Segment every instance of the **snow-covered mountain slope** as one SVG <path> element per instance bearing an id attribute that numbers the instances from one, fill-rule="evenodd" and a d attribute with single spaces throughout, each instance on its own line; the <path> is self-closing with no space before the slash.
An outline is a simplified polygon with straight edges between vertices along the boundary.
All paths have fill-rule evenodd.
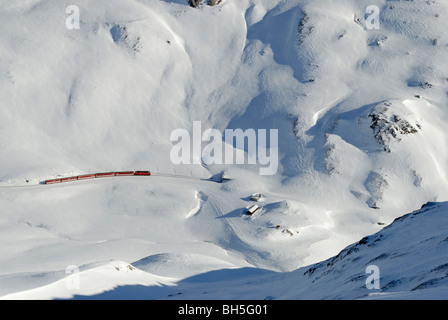
<path id="1" fill-rule="evenodd" d="M 256 300 L 269 299 L 448 299 L 448 239 L 445 228 L 448 217 L 448 203 L 428 203 L 419 210 L 396 219 L 393 223 L 377 233 L 366 237 L 342 250 L 338 255 L 320 263 L 298 269 L 292 272 L 278 273 L 262 269 L 225 267 L 214 271 L 196 274 L 181 280 L 159 275 L 170 274 L 172 270 L 162 270 L 161 266 L 179 263 L 187 268 L 211 260 L 195 255 L 164 255 L 147 258 L 131 264 L 120 261 L 113 261 L 101 266 L 89 266 L 78 274 L 77 283 L 73 275 L 41 288 L 10 295 L 5 299 L 48 299 L 52 298 L 103 299 L 252 299 Z M 67 284 L 78 283 L 80 290 L 67 289 Z M 150 273 L 157 272 L 159 276 Z"/>
<path id="2" fill-rule="evenodd" d="M 446 34 L 448 5 L 441 1 L 269 0 L 225 0 L 217 6 L 192 8 L 183 1 L 138 0 L 76 1 L 80 12 L 80 29 L 66 29 L 68 0 L 0 1 L 0 210 L 0 297 L 64 280 L 66 266 L 104 266 L 104 261 L 151 261 L 143 270 L 158 276 L 144 278 L 142 285 L 160 276 L 179 280 L 209 271 L 245 267 L 287 272 L 328 259 L 352 243 L 378 231 L 398 217 L 421 207 L 424 203 L 448 201 L 447 93 L 448 89 L 447 38 Z M 175 129 L 193 130 L 193 121 L 200 121 L 203 129 L 278 129 L 279 170 L 273 176 L 259 176 L 259 165 L 175 165 L 169 157 L 173 146 L 169 136 Z M 50 186 L 37 184 L 44 179 L 100 171 L 141 169 L 159 173 L 148 178 L 137 177 L 115 178 Z M 263 193 L 266 197 L 261 210 L 251 218 L 242 214 L 253 193 Z M 366 27 L 368 5 L 376 5 L 380 10 L 380 28 L 371 30 Z M 233 179 L 222 184 L 204 180 L 224 171 Z M 190 178 L 164 176 L 172 173 Z"/>

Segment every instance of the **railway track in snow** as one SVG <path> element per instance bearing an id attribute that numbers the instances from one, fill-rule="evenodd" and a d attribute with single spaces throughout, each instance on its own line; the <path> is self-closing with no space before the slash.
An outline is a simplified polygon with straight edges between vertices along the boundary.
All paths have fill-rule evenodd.
<path id="1" fill-rule="evenodd" d="M 46 180 L 37 181 L 37 182 L 33 180 L 28 182 L 24 180 L 24 184 L 16 185 L 8 184 L 0 185 L 0 189 L 19 188 L 27 188 L 40 187 L 48 185 L 61 184 L 65 184 L 71 182 L 89 180 L 102 178 L 119 177 L 147 177 L 151 176 L 168 178 L 181 179 L 193 180 L 200 181 L 223 182 L 217 179 L 198 177 L 193 176 L 170 174 L 159 173 L 155 173 L 148 171 L 120 171 L 116 172 L 110 172 L 87 174 L 74 176 L 60 177 L 50 179 Z"/>

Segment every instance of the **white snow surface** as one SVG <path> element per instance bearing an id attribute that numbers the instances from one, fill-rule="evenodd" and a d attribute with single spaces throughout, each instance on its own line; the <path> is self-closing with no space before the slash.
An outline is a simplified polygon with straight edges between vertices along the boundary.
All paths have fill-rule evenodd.
<path id="1" fill-rule="evenodd" d="M 77 0 L 81 18 L 79 31 L 66 29 L 68 0 L 0 0 L 0 266 L 0 299 L 132 298 L 155 299 L 403 299 L 448 299 L 447 266 L 448 137 L 446 131 L 448 120 L 448 5 L 445 1 L 325 0 L 224 0 L 218 6 L 189 7 L 185 1 L 136 0 Z M 279 129 L 279 170 L 274 176 L 259 176 L 259 165 L 172 165 L 170 133 L 177 128 L 192 130 L 193 121 L 201 121 L 202 129 Z M 50 185 L 39 184 L 50 178 L 115 170 L 151 170 L 152 177 L 117 177 Z M 373 264 L 381 269 L 381 290 L 366 289 L 366 266 Z M 367 30 L 365 8 L 377 4 L 381 13 L 380 30 Z M 255 192 L 265 195 L 261 210 L 252 216 L 242 214 Z M 220 184 L 207 179 L 224 172 L 231 179 Z M 80 273 L 70 274 L 70 266 L 77 266 Z M 73 276 L 79 276 L 79 286 L 73 286 Z"/>

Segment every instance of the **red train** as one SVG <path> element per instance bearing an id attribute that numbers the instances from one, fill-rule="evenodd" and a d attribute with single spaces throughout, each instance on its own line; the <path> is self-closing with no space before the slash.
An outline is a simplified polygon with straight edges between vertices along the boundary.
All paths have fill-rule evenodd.
<path id="1" fill-rule="evenodd" d="M 99 173 L 82 175 L 70 177 L 62 178 L 48 180 L 41 182 L 44 184 L 54 184 L 74 181 L 81 180 L 85 180 L 97 178 L 101 178 L 119 176 L 149 176 L 151 175 L 150 171 L 122 171 L 120 172 L 113 172 Z"/>

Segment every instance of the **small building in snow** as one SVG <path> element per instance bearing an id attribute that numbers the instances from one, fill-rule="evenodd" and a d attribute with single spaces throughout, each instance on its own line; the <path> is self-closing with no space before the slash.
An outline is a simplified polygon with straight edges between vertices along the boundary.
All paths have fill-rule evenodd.
<path id="1" fill-rule="evenodd" d="M 245 214 L 248 215 L 252 215 L 256 213 L 260 208 L 258 205 L 252 205 L 248 207 L 245 210 Z"/>
<path id="2" fill-rule="evenodd" d="M 259 201 L 264 201 L 266 198 L 263 194 L 259 193 L 254 193 L 256 194 L 252 194 L 250 198 L 252 201 L 261 202 Z"/>

